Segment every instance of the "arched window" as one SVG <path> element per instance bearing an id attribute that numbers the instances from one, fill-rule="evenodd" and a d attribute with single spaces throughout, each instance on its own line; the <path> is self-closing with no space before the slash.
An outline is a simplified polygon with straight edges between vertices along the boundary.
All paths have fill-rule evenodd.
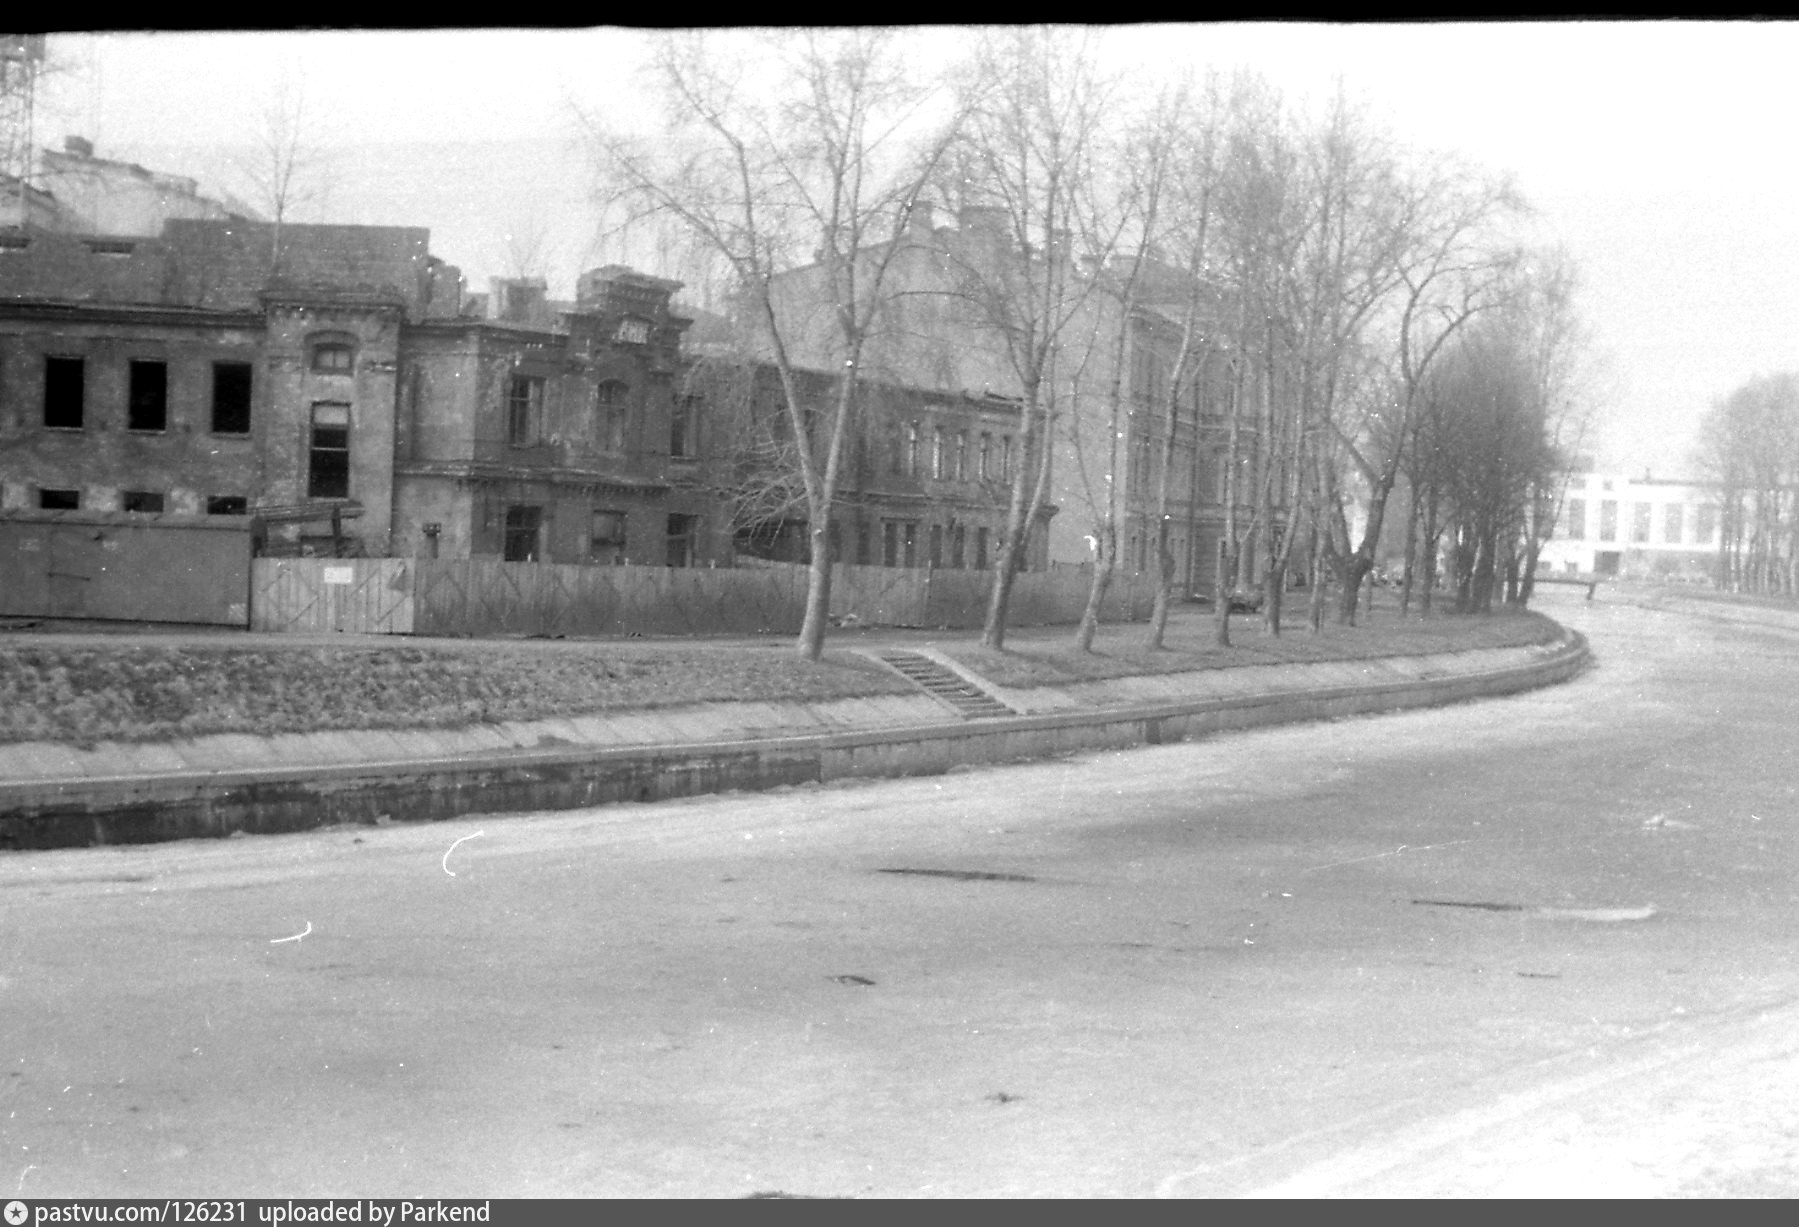
<path id="1" fill-rule="evenodd" d="M 347 375 L 354 373 L 355 347 L 354 338 L 347 335 L 330 334 L 313 337 L 311 341 L 311 369 L 317 373 Z"/>

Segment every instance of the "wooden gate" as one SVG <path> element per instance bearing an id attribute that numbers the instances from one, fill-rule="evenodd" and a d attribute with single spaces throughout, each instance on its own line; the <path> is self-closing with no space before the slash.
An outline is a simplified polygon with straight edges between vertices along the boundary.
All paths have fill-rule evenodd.
<path id="1" fill-rule="evenodd" d="M 379 634 L 411 634 L 414 626 L 411 559 L 293 559 L 257 558 L 252 565 L 251 630 L 281 632 L 333 632 Z"/>

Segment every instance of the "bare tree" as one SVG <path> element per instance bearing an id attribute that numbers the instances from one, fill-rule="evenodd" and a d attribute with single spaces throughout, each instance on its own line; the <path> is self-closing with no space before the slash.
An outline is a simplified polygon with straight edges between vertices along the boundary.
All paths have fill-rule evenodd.
<path id="1" fill-rule="evenodd" d="M 1799 591 L 1799 465 L 1799 375 L 1783 372 L 1754 378 L 1714 404 L 1702 420 L 1696 461 L 1715 493 L 1721 515 L 1718 583 L 1729 590 L 1791 596 Z"/>
<path id="2" fill-rule="evenodd" d="M 932 124 L 929 109 L 938 91 L 914 80 L 894 32 L 863 28 L 759 36 L 754 48 L 701 33 L 669 34 L 660 45 L 653 70 L 661 88 L 666 132 L 651 140 L 610 131 L 589 116 L 600 168 L 602 198 L 620 205 L 627 218 L 671 218 L 697 243 L 713 249 L 732 271 L 738 303 L 778 374 L 792 432 L 795 459 L 806 496 L 811 568 L 799 652 L 815 660 L 822 652 L 828 617 L 832 518 L 849 433 L 856 412 L 863 351 L 887 289 L 886 275 L 903 247 L 912 212 L 945 152 L 956 118 Z M 805 267 L 823 302 L 838 354 L 833 403 L 816 432 L 810 426 L 788 339 L 799 326 L 776 289 L 776 279 Z"/>
<path id="3" fill-rule="evenodd" d="M 1003 649 L 1014 578 L 1026 561 L 1029 534 L 1044 503 L 1054 452 L 1052 440 L 1061 382 L 1072 378 L 1065 355 L 1070 330 L 1085 308 L 1095 280 L 1076 276 L 1071 246 L 1080 218 L 1081 195 L 1090 182 L 1110 86 L 1097 70 L 1092 33 L 1066 28 L 1018 28 L 987 32 L 963 85 L 967 118 L 951 164 L 957 180 L 951 187 L 965 208 L 976 208 L 984 219 L 981 233 L 953 254 L 954 295 L 966 306 L 973 325 L 999 350 L 1018 388 L 1018 463 L 1013 468 L 1004 536 L 997 553 L 982 642 L 990 648 Z"/>
<path id="4" fill-rule="evenodd" d="M 532 212 L 514 220 L 502 236 L 502 258 L 500 262 L 509 277 L 516 279 L 548 278 L 556 257 L 555 246 L 550 237 L 548 227 L 540 213 Z"/>
<path id="5" fill-rule="evenodd" d="M 1338 621 L 1354 623 L 1362 583 L 1374 568 L 1388 500 L 1396 482 L 1432 366 L 1443 349 L 1473 319 L 1503 302 L 1519 254 L 1499 241 L 1494 225 L 1523 206 L 1507 184 L 1485 181 L 1453 163 L 1438 161 L 1397 181 L 1388 241 L 1379 246 L 1376 256 L 1391 272 L 1395 283 L 1386 329 L 1391 392 L 1356 418 L 1331 424 L 1364 483 L 1367 517 L 1360 542 L 1343 551 Z"/>
<path id="6" fill-rule="evenodd" d="M 329 189 L 328 167 L 317 137 L 315 119 L 307 105 L 303 75 L 289 70 L 277 78 L 263 107 L 255 116 L 256 128 L 252 150 L 238 162 L 237 173 L 247 186 L 253 203 L 272 221 L 272 276 L 278 279 L 283 274 L 284 226 L 294 221 L 296 213 L 322 203 Z"/>
<path id="7" fill-rule="evenodd" d="M 1183 411 L 1190 415 L 1192 461 L 1187 467 L 1189 509 L 1196 509 L 1206 442 L 1201 424 L 1207 399 L 1214 393 L 1212 371 L 1220 350 L 1210 331 L 1217 322 L 1219 295 L 1211 271 L 1214 212 L 1217 206 L 1219 144 L 1224 123 L 1223 97 L 1218 80 L 1208 77 L 1201 86 L 1185 80 L 1163 95 L 1149 117 L 1143 155 L 1150 165 L 1167 159 L 1166 204 L 1159 211 L 1161 225 L 1152 228 L 1174 274 L 1163 293 L 1150 292 L 1158 320 L 1173 329 L 1174 349 L 1163 394 L 1160 448 L 1156 449 L 1154 520 L 1156 581 L 1148 638 L 1152 650 L 1163 646 L 1176 574 L 1176 561 L 1169 542 L 1172 500 L 1177 480 L 1177 447 Z M 1187 541 L 1190 551 L 1198 522 L 1190 516 Z"/>
<path id="8" fill-rule="evenodd" d="M 1528 370 L 1533 412 L 1542 424 L 1546 463 L 1531 492 L 1515 581 L 1508 575 L 1507 601 L 1523 606 L 1532 598 L 1539 554 L 1561 516 L 1568 486 L 1594 426 L 1600 402 L 1591 338 L 1577 311 L 1578 269 L 1566 251 L 1558 249 L 1534 253 L 1523 266 L 1513 323 Z"/>

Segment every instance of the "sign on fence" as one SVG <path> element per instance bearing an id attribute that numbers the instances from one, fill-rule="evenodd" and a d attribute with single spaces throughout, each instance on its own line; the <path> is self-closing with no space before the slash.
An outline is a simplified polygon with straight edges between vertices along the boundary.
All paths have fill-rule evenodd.
<path id="1" fill-rule="evenodd" d="M 257 558 L 252 562 L 252 631 L 405 634 L 414 633 L 413 561 L 404 559 L 378 559 L 340 560 Z"/>

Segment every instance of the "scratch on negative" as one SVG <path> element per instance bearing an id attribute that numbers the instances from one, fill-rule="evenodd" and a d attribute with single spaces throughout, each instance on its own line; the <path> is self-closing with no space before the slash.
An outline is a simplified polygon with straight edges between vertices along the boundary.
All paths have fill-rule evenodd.
<path id="1" fill-rule="evenodd" d="M 443 856 L 442 865 L 445 873 L 451 876 L 457 876 L 454 871 L 448 870 L 447 863 L 450 855 L 463 841 L 482 836 L 484 832 L 478 831 L 455 840 Z"/>
<path id="2" fill-rule="evenodd" d="M 1471 838 L 1434 845 L 1416 846 L 1402 845 L 1391 852 L 1386 852 L 1309 868 L 1302 872 L 1315 872 L 1371 860 L 1395 856 L 1408 850 L 1416 852 L 1450 847 L 1475 841 Z"/>
<path id="3" fill-rule="evenodd" d="M 278 944 L 286 942 L 297 942 L 312 932 L 312 926 L 308 920 L 305 929 L 300 933 L 291 936 L 278 939 L 270 939 L 270 944 Z"/>
<path id="4" fill-rule="evenodd" d="M 19 1178 L 17 1191 L 22 1193 L 25 1180 L 30 1171 L 35 1169 L 36 1165 L 27 1165 L 21 1173 Z"/>

